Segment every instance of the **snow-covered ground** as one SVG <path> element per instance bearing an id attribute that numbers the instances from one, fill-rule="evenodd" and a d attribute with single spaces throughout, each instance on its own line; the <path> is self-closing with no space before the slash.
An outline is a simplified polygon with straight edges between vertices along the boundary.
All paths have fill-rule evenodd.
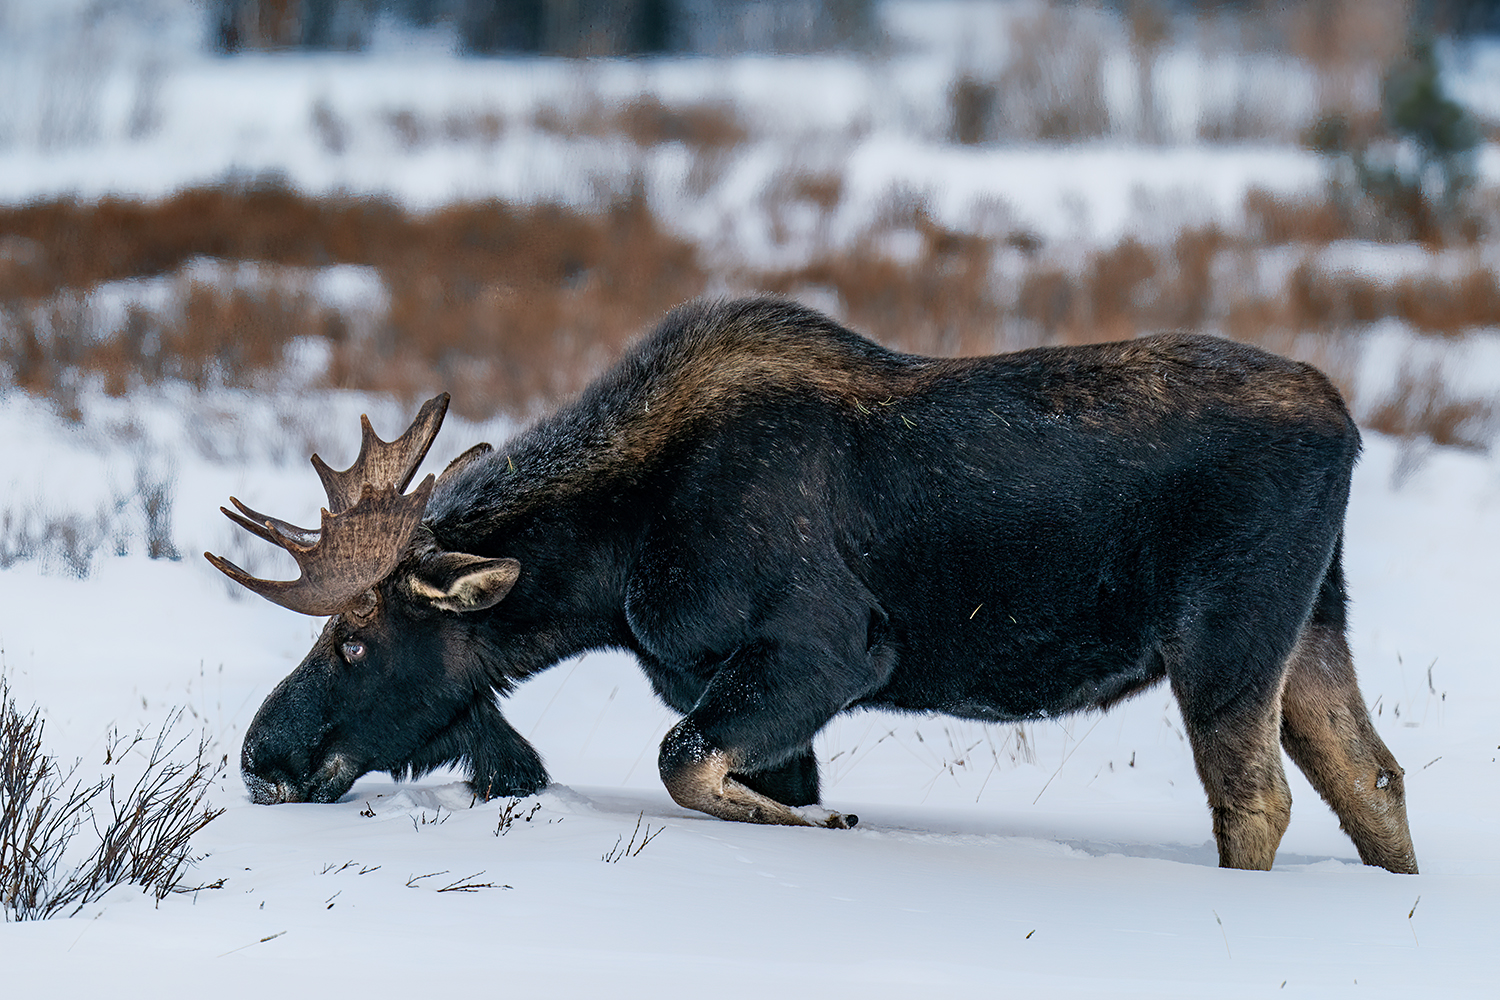
<path id="1" fill-rule="evenodd" d="M 558 784 L 514 810 L 519 816 L 498 836 L 503 803 L 476 804 L 450 774 L 401 785 L 372 774 L 337 805 L 252 806 L 232 773 L 213 798 L 228 811 L 198 836 L 195 880 L 225 885 L 160 903 L 122 887 L 72 919 L 3 927 L 0 942 L 9 990 L 133 996 L 257 995 L 269 987 L 307 995 L 326 990 L 521 989 L 552 996 L 753 996 L 769 990 L 850 990 L 873 996 L 925 995 L 949 987 L 1058 996 L 1239 996 L 1286 995 L 1493 995 L 1494 898 L 1500 890 L 1496 782 L 1500 680 L 1491 634 L 1500 578 L 1500 462 L 1441 451 L 1396 489 L 1397 443 L 1372 434 L 1357 475 L 1346 550 L 1354 608 L 1352 643 L 1379 730 L 1408 771 L 1411 821 L 1423 875 L 1406 878 L 1361 866 L 1333 816 L 1293 771 L 1294 817 L 1272 873 L 1217 870 L 1206 808 L 1170 694 L 1156 688 L 1110 713 L 1016 727 L 863 713 L 837 719 L 819 739 L 828 803 L 861 816 L 854 831 L 763 828 L 719 822 L 674 806 L 655 777 L 656 744 L 672 720 L 626 656 L 600 654 L 560 665 L 523 687 L 506 713 L 541 749 Z M 42 707 L 51 750 L 97 767 L 107 726 L 158 726 L 176 705 L 231 758 L 260 700 L 306 651 L 317 623 L 231 591 L 195 553 L 222 542 L 213 504 L 229 492 L 278 496 L 278 511 L 317 502 L 311 469 L 208 461 L 183 450 L 176 466 L 180 562 L 101 557 L 85 581 L 23 562 L 0 573 L 0 648 L 15 695 Z M 58 488 L 91 450 L 12 397 L 0 404 L 0 431 L 51 456 L 24 459 L 43 489 Z M 656 835 L 642 851 L 608 864 L 602 857 L 647 830 Z M 455 425 L 440 438 L 446 452 L 468 445 L 479 430 Z M 353 428 L 352 399 L 327 418 Z"/>
<path id="2" fill-rule="evenodd" d="M 212 798 L 228 811 L 199 835 L 194 880 L 224 886 L 160 903 L 122 887 L 70 920 L 0 926 L 5 995 L 238 996 L 486 990 L 557 996 L 736 996 L 837 990 L 873 997 L 1031 993 L 1042 997 L 1492 996 L 1499 916 L 1500 657 L 1492 640 L 1500 578 L 1500 460 L 1369 436 L 1351 504 L 1346 548 L 1356 661 L 1379 731 L 1406 769 L 1420 877 L 1363 868 L 1331 813 L 1292 769 L 1293 820 L 1272 873 L 1217 870 L 1207 811 L 1170 693 L 1155 688 L 1111 713 L 1013 727 L 863 713 L 837 719 L 818 740 L 827 804 L 861 816 L 854 831 L 763 828 L 719 822 L 675 807 L 655 776 L 656 744 L 672 721 L 626 656 L 602 654 L 555 666 L 508 701 L 507 717 L 541 749 L 558 784 L 503 818 L 504 803 L 475 804 L 449 773 L 402 785 L 372 774 L 337 805 L 252 806 L 232 769 Z M 1291 146 L 1127 145 L 957 147 L 940 141 L 946 88 L 963 62 L 898 47 L 877 63 L 831 57 L 573 64 L 552 60 L 458 61 L 433 50 L 349 57 L 140 55 L 54 67 L 87 106 L 74 131 L 42 143 L 16 108 L 0 113 L 0 200 L 168 194 L 185 186 L 274 173 L 307 190 L 383 193 L 415 207 L 489 196 L 589 204 L 643 175 L 657 214 L 708 245 L 724 240 L 750 261 L 800 251 L 770 239 L 754 206 L 786 170 L 831 170 L 845 191 L 827 241 L 857 233 L 895 190 L 924 196 L 939 221 L 970 231 L 992 216 L 1052 240 L 1090 245 L 1200 217 L 1233 220 L 1250 185 L 1297 193 L 1323 183 L 1317 159 Z M 216 509 L 229 495 L 308 524 L 322 496 L 305 458 L 316 450 L 337 467 L 351 459 L 361 410 L 387 435 L 410 416 L 392 400 L 291 387 L 260 393 L 161 386 L 119 400 L 84 391 L 77 422 L 12 389 L 0 388 L 0 544 L 70 517 L 106 541 L 82 557 L 52 547 L 0 570 L 0 668 L 20 702 L 42 709 L 50 751 L 98 767 L 109 728 L 160 727 L 176 706 L 232 760 L 257 705 L 305 653 L 319 625 L 233 589 L 198 556 L 209 549 L 273 576 L 279 555 L 253 551 Z M 723 162 L 672 143 L 649 149 L 537 128 L 535 112 L 646 95 L 682 102 L 734 98 L 752 138 Z M 1403 367 L 1438 368 L 1462 391 L 1495 399 L 1500 373 L 1493 331 L 1440 343 L 1391 323 L 1363 338 L 1350 364 L 1364 413 Z M 1397 279 L 1445 266 L 1410 248 L 1338 246 L 1316 251 L 1322 265 Z M 179 562 L 145 558 L 141 484 L 169 484 Z M 1161 69 L 1182 131 L 1224 75 L 1201 81 L 1202 62 L 1178 52 Z M 404 142 L 391 117 L 406 112 L 423 122 L 494 114 L 500 131 Z M 512 429 L 449 419 L 428 466 Z M 910 4 L 901 31 L 916 40 L 951 8 L 975 16 L 975 4 Z M 1308 83 L 1293 76 L 1266 85 L 1292 120 L 1306 112 Z M 378 298 L 378 282 L 354 270 L 317 295 Z M 1494 93 L 1494 58 L 1465 64 L 1464 93 Z M 31 79 L 13 61 L 0 75 L 24 99 Z M 1488 151 L 1480 172 L 1500 179 L 1500 157 Z"/>

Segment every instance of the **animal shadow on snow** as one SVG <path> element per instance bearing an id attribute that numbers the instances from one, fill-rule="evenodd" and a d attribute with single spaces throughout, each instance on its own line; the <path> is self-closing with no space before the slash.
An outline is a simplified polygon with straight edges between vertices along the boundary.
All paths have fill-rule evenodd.
<path id="1" fill-rule="evenodd" d="M 1219 868 L 1217 847 L 1211 838 L 1195 844 L 1069 838 L 1060 835 L 1059 824 L 1029 824 L 1020 818 L 1008 818 L 986 814 L 966 815 L 952 810 L 853 806 L 860 823 L 851 831 L 829 831 L 792 827 L 785 828 L 789 835 L 822 836 L 857 836 L 865 834 L 929 837 L 953 836 L 1054 842 L 1092 857 L 1120 856 L 1158 860 L 1210 868 Z M 715 824 L 723 821 L 677 805 L 665 793 L 648 790 L 586 787 L 577 789 L 556 782 L 539 794 L 545 804 L 560 811 L 615 815 L 633 820 L 640 815 L 660 821 Z M 1276 867 L 1303 866 L 1329 861 L 1358 866 L 1358 858 L 1302 854 L 1281 850 L 1276 856 Z"/>

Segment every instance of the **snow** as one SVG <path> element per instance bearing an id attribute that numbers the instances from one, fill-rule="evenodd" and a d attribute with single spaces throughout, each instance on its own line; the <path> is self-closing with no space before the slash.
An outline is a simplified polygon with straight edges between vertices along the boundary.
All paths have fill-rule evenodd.
<path id="1" fill-rule="evenodd" d="M 1406 769 L 1411 825 L 1423 875 L 1405 877 L 1362 866 L 1333 816 L 1290 764 L 1294 816 L 1271 873 L 1218 870 L 1206 806 L 1171 694 L 1154 688 L 1110 713 L 1011 726 L 867 713 L 836 718 L 818 739 L 827 806 L 860 815 L 855 830 L 768 828 L 720 822 L 673 805 L 655 774 L 656 745 L 673 720 L 624 654 L 598 654 L 554 666 L 506 702 L 507 718 L 542 751 L 557 784 L 520 805 L 501 836 L 502 802 L 476 803 L 448 771 L 405 785 L 371 774 L 335 805 L 252 806 L 233 767 L 212 798 L 227 811 L 197 837 L 194 881 L 225 885 L 160 902 L 122 887 L 70 920 L 0 926 L 6 994 L 138 997 L 470 993 L 643 997 L 842 993 L 870 997 L 1033 994 L 1047 997 L 1492 996 L 1499 866 L 1500 669 L 1492 633 L 1500 564 L 1500 459 L 1397 442 L 1371 432 L 1356 476 L 1345 548 L 1355 657 L 1378 730 Z M 793 252 L 758 232 L 745 209 L 790 164 L 839 170 L 849 190 L 826 239 L 850 239 L 895 189 L 927 194 L 938 219 L 966 229 L 987 212 L 1051 238 L 1092 242 L 1193 216 L 1232 218 L 1250 184 L 1294 193 L 1322 183 L 1317 160 L 1289 146 L 953 147 L 932 142 L 948 77 L 903 49 L 878 66 L 831 58 L 591 63 L 582 77 L 563 61 L 265 56 L 174 61 L 159 81 L 157 130 L 132 139 L 125 123 L 139 77 L 113 66 L 92 138 L 56 148 L 19 140 L 0 146 L 0 199 L 165 195 L 189 185 L 274 172 L 309 190 L 388 194 L 415 208 L 481 195 L 588 203 L 640 169 L 655 204 L 687 233 L 739 241 L 747 258 Z M 0 391 L 0 515 L 101 517 L 129 555 L 96 554 L 79 575 L 57 554 L 0 568 L 0 668 L 23 707 L 40 706 L 52 752 L 97 768 L 109 728 L 159 727 L 176 706 L 233 762 L 255 708 L 309 648 L 319 624 L 234 590 L 197 555 L 208 548 L 272 575 L 285 557 L 258 552 L 216 510 L 231 494 L 298 523 L 314 523 L 321 496 L 305 457 L 316 450 L 337 467 L 352 459 L 360 411 L 388 436 L 410 415 L 390 399 L 289 387 L 255 392 L 158 387 L 118 399 L 84 391 L 76 423 L 14 390 Z M 766 128 L 703 196 L 684 192 L 689 153 L 544 135 L 529 124 L 535 107 L 641 93 L 683 100 L 734 94 Z M 1494 396 L 1500 365 L 1492 335 L 1438 343 L 1391 324 L 1370 332 L 1359 353 L 1357 385 L 1388 386 L 1401 369 L 1441 365 L 1451 384 Z M 496 111 L 507 124 L 497 141 L 400 146 L 382 116 L 408 108 L 429 116 Z M 171 482 L 178 561 L 146 559 L 132 494 L 140 470 Z M 1449 266 L 1415 251 L 1359 245 L 1320 250 L 1319 265 L 1396 280 Z M 275 275 L 321 300 L 378 312 L 383 289 L 368 270 L 349 268 Z M 449 418 L 427 468 L 513 428 Z M 200 260 L 185 270 L 191 281 L 258 281 L 255 269 Z M 343 152 L 332 151 L 310 123 L 320 102 L 349 129 Z M 99 310 L 161 294 L 148 281 L 97 290 Z M 902 8 L 913 47 L 930 24 L 912 9 L 948 10 L 935 3 Z M 610 863 L 607 856 L 649 829 L 649 844 Z M 1465 64 L 1471 88 L 1488 61 Z M 1167 75 L 1201 73 L 1187 58 Z"/>
<path id="2" fill-rule="evenodd" d="M 404 785 L 371 774 L 335 805 L 251 806 L 235 773 L 213 795 L 228 811 L 198 836 L 194 880 L 225 885 L 160 903 L 122 887 L 73 919 L 0 929 L 0 954 L 17 995 L 48 990 L 65 967 L 70 985 L 127 996 L 256 995 L 268 986 L 254 971 L 271 968 L 296 991 L 494 987 L 564 994 L 753 996 L 769 989 L 848 989 L 879 997 L 949 988 L 1039 990 L 1046 996 L 1257 996 L 1284 986 L 1289 996 L 1388 994 L 1426 988 L 1453 996 L 1487 994 L 1500 856 L 1493 833 L 1500 680 L 1490 635 L 1500 547 L 1500 462 L 1441 450 L 1395 488 L 1399 443 L 1369 434 L 1349 513 L 1346 559 L 1354 602 L 1351 640 L 1380 733 L 1407 769 L 1412 827 L 1423 875 L 1405 878 L 1361 866 L 1334 818 L 1292 768 L 1293 819 L 1272 873 L 1219 871 L 1203 798 L 1170 694 L 1155 688 L 1112 712 L 1014 727 L 868 713 L 837 718 L 818 740 L 828 806 L 860 815 L 854 831 L 752 827 L 714 820 L 674 806 L 655 777 L 655 746 L 672 721 L 626 655 L 600 654 L 561 664 L 524 686 L 506 705 L 507 717 L 541 749 L 558 784 L 515 810 L 524 817 L 496 836 L 503 802 L 476 803 L 449 772 Z M 0 650 L 15 695 L 42 708 L 52 751 L 96 767 L 108 727 L 158 726 L 176 705 L 232 759 L 257 704 L 310 646 L 317 623 L 231 591 L 195 553 L 218 543 L 215 505 L 233 489 L 274 498 L 278 512 L 316 503 L 316 482 L 307 467 L 210 462 L 185 446 L 176 452 L 177 543 L 190 554 L 180 562 L 101 557 L 84 580 L 22 562 L 0 572 Z M 0 433 L 41 450 L 8 453 L 33 477 L 37 494 L 61 505 L 109 439 L 81 439 L 36 405 L 12 395 L 0 399 Z M 169 400 L 135 399 L 145 448 L 163 446 Z M 432 465 L 487 432 L 458 423 L 445 429 Z M 602 862 L 639 824 L 657 834 L 640 853 Z M 351 429 L 357 397 L 341 400 L 311 421 Z M 458 882 L 495 887 L 437 892 Z M 401 418 L 377 413 L 378 430 Z"/>

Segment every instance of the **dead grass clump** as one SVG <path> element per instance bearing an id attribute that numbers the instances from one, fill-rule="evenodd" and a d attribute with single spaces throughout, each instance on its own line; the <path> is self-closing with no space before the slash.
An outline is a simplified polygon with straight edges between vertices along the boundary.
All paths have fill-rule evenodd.
<path id="1" fill-rule="evenodd" d="M 1064 331 L 1073 322 L 1083 290 L 1077 277 L 1070 271 L 1054 266 L 1045 266 L 1029 270 L 1020 285 L 1016 300 L 1015 311 L 1019 319 L 1034 326 L 1042 335 L 1043 340 L 1064 340 Z"/>
<path id="2" fill-rule="evenodd" d="M 216 762 L 206 756 L 207 744 L 201 741 L 191 764 L 174 760 L 184 740 L 170 741 L 181 714 L 175 713 L 153 739 L 142 732 L 127 741 L 114 733 L 107 742 L 104 765 L 120 765 L 140 747 L 149 747 L 142 772 L 128 787 L 118 788 L 114 773 L 88 785 L 77 777 L 78 765 L 65 770 L 42 750 L 43 721 L 36 710 L 26 715 L 17 709 L 7 683 L 0 678 L 0 909 L 7 920 L 32 920 L 74 914 L 115 887 L 126 884 L 139 885 L 159 901 L 171 893 L 195 890 L 182 884 L 188 868 L 197 860 L 190 853 L 191 838 L 223 812 L 205 805 L 206 793 L 228 765 L 225 756 Z M 80 858 L 71 845 L 87 823 L 98 842 Z"/>
<path id="3" fill-rule="evenodd" d="M 1439 335 L 1458 335 L 1475 328 L 1500 326 L 1500 284 L 1491 270 L 1479 265 L 1456 281 L 1446 282 L 1431 278 L 1409 279 L 1400 282 L 1392 293 L 1393 306 L 1391 311 L 1405 320 L 1418 330 Z"/>
<path id="4" fill-rule="evenodd" d="M 1308 261 L 1302 261 L 1288 278 L 1284 292 L 1281 320 L 1287 328 L 1298 331 L 1344 329 L 1369 324 L 1391 313 L 1391 296 L 1387 287 L 1371 279 L 1350 273 L 1328 274 Z"/>
<path id="5" fill-rule="evenodd" d="M 993 275 L 994 242 L 986 237 L 953 231 L 933 221 L 919 204 L 896 198 L 887 208 L 884 220 L 851 249 L 823 252 L 805 266 L 754 276 L 753 285 L 787 295 L 809 287 L 832 290 L 846 307 L 848 322 L 883 342 L 907 351 L 954 355 L 994 352 L 1004 314 Z M 913 230 L 921 240 L 916 260 L 897 259 L 881 243 L 894 232 Z"/>
<path id="6" fill-rule="evenodd" d="M 1095 255 L 1088 274 L 1089 339 L 1122 339 L 1134 335 L 1153 303 L 1159 266 L 1155 254 L 1135 238 L 1127 236 L 1114 246 Z"/>
<path id="7" fill-rule="evenodd" d="M 651 94 L 629 102 L 619 113 L 620 132 L 639 146 L 646 147 L 678 142 L 699 150 L 725 150 L 739 145 L 748 139 L 748 132 L 734 106 L 726 102 L 703 102 L 677 107 L 667 106 Z"/>
<path id="8" fill-rule="evenodd" d="M 411 152 L 437 144 L 494 146 L 506 130 L 502 114 L 492 110 L 474 110 L 448 113 L 437 119 L 429 118 L 410 108 L 387 109 L 382 115 L 385 126 L 402 149 Z M 342 152 L 342 142 L 336 147 L 328 139 L 334 130 L 315 117 L 314 126 L 325 146 L 335 153 Z"/>
<path id="9" fill-rule="evenodd" d="M 721 101 L 705 101 L 681 105 L 668 105 L 655 96 L 647 94 L 620 105 L 595 100 L 572 109 L 543 107 L 533 115 L 533 123 L 539 129 L 561 135 L 625 139 L 641 149 L 677 142 L 700 152 L 717 152 L 734 148 L 748 139 L 750 132 L 732 103 Z"/>
<path id="10" fill-rule="evenodd" d="M 1322 245 L 1351 237 L 1353 233 L 1346 212 L 1327 198 L 1287 198 L 1254 186 L 1245 195 L 1243 206 L 1246 227 L 1252 239 L 1265 244 L 1276 245 L 1299 243 Z"/>
<path id="11" fill-rule="evenodd" d="M 1193 330 L 1204 328 L 1213 316 L 1218 304 L 1218 284 L 1215 269 L 1219 254 L 1234 242 L 1217 224 L 1184 228 L 1173 240 L 1171 251 L 1173 267 L 1170 286 L 1158 294 L 1156 305 L 1160 327 Z"/>
<path id="12" fill-rule="evenodd" d="M 602 212 L 590 214 L 555 205 L 520 207 L 497 202 L 458 204 L 421 216 L 376 199 L 310 198 L 276 186 L 188 191 L 156 204 L 108 200 L 91 205 L 70 201 L 0 210 L 0 225 L 35 243 L 37 263 L 9 284 L 0 303 L 0 364 L 30 392 L 62 399 L 87 375 L 98 375 L 112 394 L 166 378 L 204 385 L 247 385 L 282 366 L 287 345 L 297 337 L 318 337 L 330 347 L 327 377 L 334 385 L 409 393 L 444 387 L 464 389 L 457 407 L 468 417 L 523 411 L 576 389 L 618 352 L 625 340 L 673 305 L 701 292 L 705 279 L 693 246 L 660 227 L 638 186 Z M 90 331 L 85 298 L 76 292 L 113 279 L 169 274 L 197 256 L 269 265 L 246 281 L 179 280 L 166 311 L 132 307 L 114 330 Z M 338 263 L 377 268 L 389 292 L 389 310 L 372 335 L 363 334 L 304 289 L 279 283 L 277 267 L 313 267 Z"/>
<path id="13" fill-rule="evenodd" d="M 1449 391 L 1437 369 L 1433 368 L 1423 373 L 1403 372 L 1390 396 L 1365 416 L 1364 424 L 1376 431 L 1404 439 L 1424 438 L 1437 445 L 1484 452 L 1493 436 L 1497 417 L 1493 404 L 1481 400 L 1456 398 Z"/>
<path id="14" fill-rule="evenodd" d="M 1231 238 L 1215 225 L 1182 230 L 1168 248 L 1155 247 L 1131 236 L 1091 254 L 1081 268 L 1070 269 L 1043 262 L 1027 268 L 1013 304 L 1016 318 L 1051 342 L 1078 343 L 1127 338 L 1155 330 L 1200 330 L 1210 328 L 1218 318 L 1220 293 L 1214 271 L 1217 255 L 1232 243 Z"/>

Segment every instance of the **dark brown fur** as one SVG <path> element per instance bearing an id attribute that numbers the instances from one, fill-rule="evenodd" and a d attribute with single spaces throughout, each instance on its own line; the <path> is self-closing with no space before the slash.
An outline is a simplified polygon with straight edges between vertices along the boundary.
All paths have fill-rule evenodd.
<path id="1" fill-rule="evenodd" d="M 241 766 L 258 802 L 337 799 L 363 770 L 414 773 L 462 759 L 478 794 L 530 794 L 549 780 L 538 754 L 501 716 L 492 694 L 590 648 L 629 649 L 663 702 L 684 715 L 663 740 L 657 768 L 677 802 L 729 820 L 848 826 L 853 820 L 808 809 L 820 802 L 814 738 L 835 714 L 864 707 L 1005 722 L 1100 709 L 1165 678 L 1175 692 L 1210 806 L 1222 865 L 1271 867 L 1291 809 L 1277 736 L 1334 809 L 1367 862 L 1415 872 L 1399 769 L 1369 723 L 1344 643 L 1343 521 L 1360 435 L 1332 384 L 1312 368 L 1227 341 L 1187 335 L 960 360 L 895 354 L 791 302 L 750 299 L 682 307 L 576 400 L 490 454 L 470 453 L 437 482 L 419 538 L 380 590 L 383 611 L 372 623 L 334 618 L 304 664 L 271 696 L 248 731 Z M 361 666 L 345 671 L 336 660 L 353 648 Z"/>

